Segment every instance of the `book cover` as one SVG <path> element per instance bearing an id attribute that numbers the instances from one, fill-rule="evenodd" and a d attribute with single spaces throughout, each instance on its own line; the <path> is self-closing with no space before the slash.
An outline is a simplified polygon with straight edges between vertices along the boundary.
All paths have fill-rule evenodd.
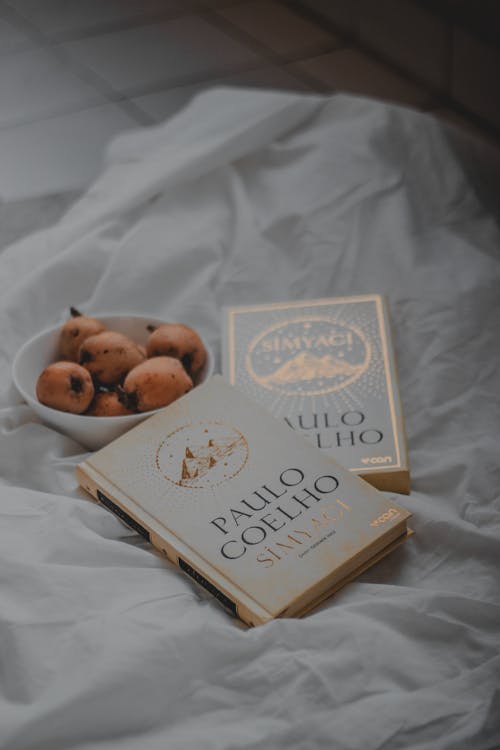
<path id="1" fill-rule="evenodd" d="M 399 392 L 388 307 L 385 299 L 379 295 L 362 296 L 231 307 L 224 309 L 223 373 L 230 383 L 237 386 L 325 452 L 380 489 L 409 494 L 410 486 L 405 430 Z"/>
<path id="2" fill-rule="evenodd" d="M 409 512 L 345 469 L 217 375 L 89 457 L 76 468 L 79 482 L 91 495 L 143 535 L 181 569 L 209 591 L 231 612 L 250 625 L 260 624 L 276 617 L 299 616 L 406 537 Z"/>

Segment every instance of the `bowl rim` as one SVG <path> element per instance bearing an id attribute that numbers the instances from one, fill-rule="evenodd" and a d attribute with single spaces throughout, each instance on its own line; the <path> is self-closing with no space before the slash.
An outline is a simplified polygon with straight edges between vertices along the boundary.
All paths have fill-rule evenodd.
<path id="1" fill-rule="evenodd" d="M 11 376 L 15 387 L 24 400 L 30 405 L 34 403 L 36 407 L 46 409 L 51 414 L 69 417 L 78 417 L 81 424 L 84 419 L 87 423 L 96 425 L 100 422 L 110 425 L 116 420 L 123 424 L 127 421 L 133 422 L 141 420 L 162 410 L 165 406 L 152 410 L 124 415 L 106 416 L 96 416 L 66 412 L 48 406 L 39 401 L 36 396 L 27 392 L 20 382 L 18 375 L 19 362 L 24 354 L 35 341 L 49 334 L 55 333 L 65 323 L 59 323 L 44 329 L 35 334 L 22 344 L 14 356 L 11 367 Z M 130 318 L 140 321 L 160 321 L 161 323 L 176 322 L 181 321 L 169 321 L 158 318 L 153 315 L 147 316 L 142 314 L 106 312 L 88 314 L 95 319 L 106 318 Z M 211 347 L 207 344 L 206 340 L 197 330 L 207 353 L 207 371 L 204 378 L 203 383 L 213 374 L 214 366 L 214 355 Z"/>

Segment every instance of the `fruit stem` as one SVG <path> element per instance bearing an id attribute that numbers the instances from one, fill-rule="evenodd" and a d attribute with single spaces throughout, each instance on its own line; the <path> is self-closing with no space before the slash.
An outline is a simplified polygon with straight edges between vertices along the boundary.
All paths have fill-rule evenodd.
<path id="1" fill-rule="evenodd" d="M 82 315 L 83 314 L 74 307 L 72 305 L 70 308 L 70 312 L 72 317 L 81 317 Z"/>

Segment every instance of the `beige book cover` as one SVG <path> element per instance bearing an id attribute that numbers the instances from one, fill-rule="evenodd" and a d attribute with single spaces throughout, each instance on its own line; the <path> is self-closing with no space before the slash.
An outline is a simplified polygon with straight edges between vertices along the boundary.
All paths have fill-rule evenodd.
<path id="1" fill-rule="evenodd" d="M 225 308 L 223 324 L 223 373 L 230 383 L 237 386 L 325 452 L 332 456 L 350 470 L 380 489 L 409 494 L 410 482 L 404 424 L 399 392 L 387 301 L 380 295 L 361 296 L 254 305 Z"/>
<path id="2" fill-rule="evenodd" d="M 216 596 L 225 607 L 251 626 L 276 617 L 299 616 L 406 537 L 409 512 L 345 469 L 217 375 L 89 457 L 76 468 L 79 482 L 89 493 L 143 535 L 181 569 Z"/>

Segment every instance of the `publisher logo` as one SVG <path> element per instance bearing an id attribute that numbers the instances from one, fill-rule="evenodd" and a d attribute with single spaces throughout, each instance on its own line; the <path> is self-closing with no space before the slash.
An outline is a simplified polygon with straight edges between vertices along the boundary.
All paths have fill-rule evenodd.
<path id="1" fill-rule="evenodd" d="M 248 456 L 248 444 L 242 433 L 233 427 L 221 422 L 201 422 L 183 426 L 168 435 L 161 443 L 156 454 L 156 466 L 167 480 L 181 487 L 197 489 L 208 489 L 229 480 L 238 474 L 247 462 Z"/>
<path id="2" fill-rule="evenodd" d="M 265 388 L 289 395 L 308 395 L 323 394 L 343 388 L 357 380 L 367 368 L 370 361 L 371 352 L 369 342 L 364 333 L 356 326 L 318 316 L 301 316 L 301 317 L 273 325 L 257 335 L 250 344 L 246 359 L 246 368 L 253 380 Z"/>

